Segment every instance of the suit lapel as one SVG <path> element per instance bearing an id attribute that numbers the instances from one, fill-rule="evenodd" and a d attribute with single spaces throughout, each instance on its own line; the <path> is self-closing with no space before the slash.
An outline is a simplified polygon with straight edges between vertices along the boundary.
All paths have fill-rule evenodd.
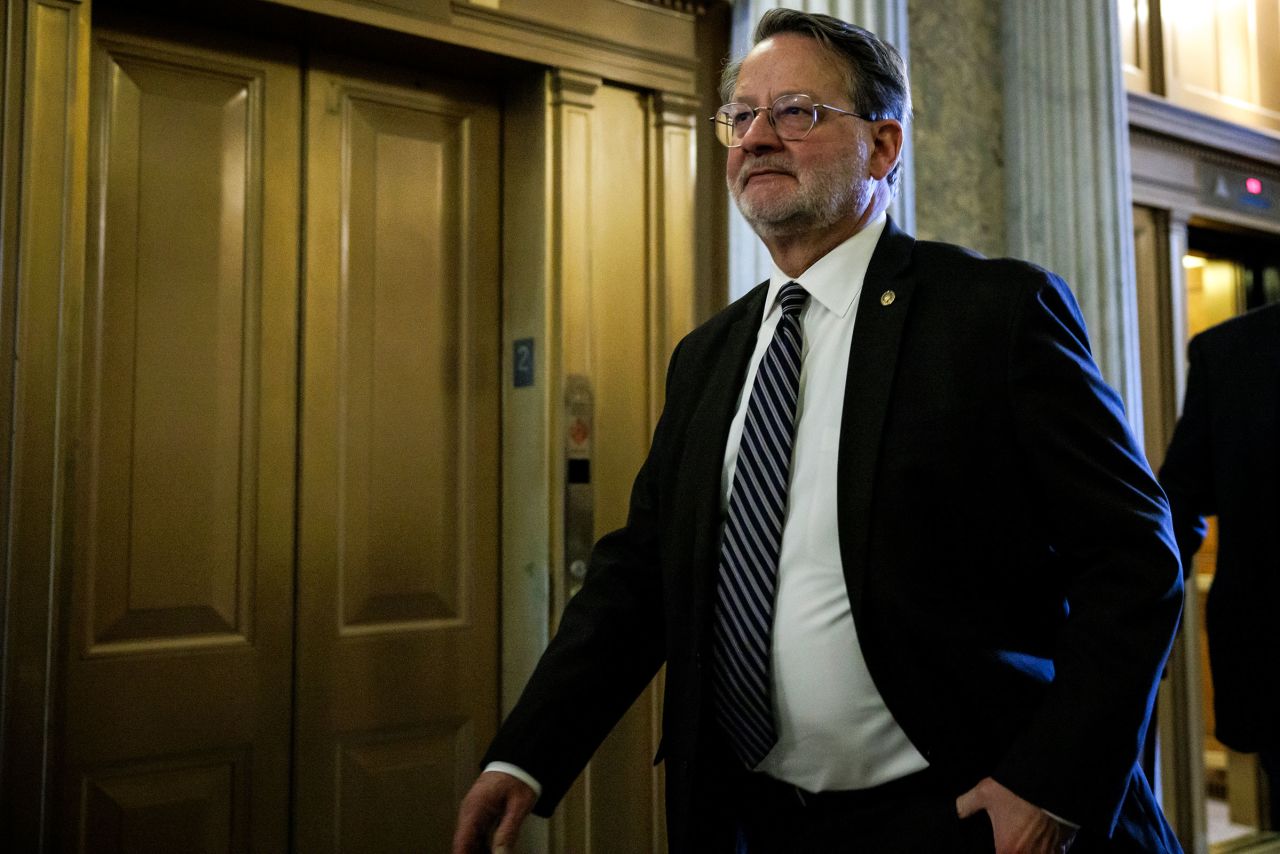
<path id="1" fill-rule="evenodd" d="M 889 220 L 871 259 L 860 295 L 851 346 L 844 399 L 838 462 L 838 525 L 842 563 L 855 624 L 861 616 L 862 592 L 868 555 L 870 512 L 874 481 L 882 435 L 902 334 L 914 287 L 909 265 L 915 241 Z"/>
<path id="2" fill-rule="evenodd" d="M 681 483 L 687 485 L 686 496 L 693 505 L 685 516 L 692 525 L 691 567 L 694 585 L 695 643 L 701 648 L 711 611 L 712 593 L 720 546 L 722 470 L 728 434 L 762 318 L 767 288 L 767 281 L 745 297 L 742 314 L 729 328 L 722 346 L 715 348 L 717 359 L 704 369 L 710 371 L 702 395 L 688 425 L 688 440 L 681 463 Z"/>

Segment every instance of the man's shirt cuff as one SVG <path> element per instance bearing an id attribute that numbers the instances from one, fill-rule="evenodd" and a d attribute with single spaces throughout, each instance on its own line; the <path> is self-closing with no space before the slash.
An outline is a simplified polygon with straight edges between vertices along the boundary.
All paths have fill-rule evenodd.
<path id="1" fill-rule="evenodd" d="M 542 788 L 540 783 L 525 771 L 517 766 L 508 763 L 495 761 L 490 763 L 483 769 L 485 772 L 494 771 L 509 775 L 523 782 L 533 789 L 536 798 L 541 798 Z"/>
<path id="2" fill-rule="evenodd" d="M 1041 808 L 1041 811 L 1059 824 L 1069 829 L 1078 831 L 1081 826 L 1058 816 L 1048 810 Z"/>

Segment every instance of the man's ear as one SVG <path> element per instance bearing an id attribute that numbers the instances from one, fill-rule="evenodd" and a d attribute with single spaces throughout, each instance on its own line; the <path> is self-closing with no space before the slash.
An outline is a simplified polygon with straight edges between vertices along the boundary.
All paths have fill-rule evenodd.
<path id="1" fill-rule="evenodd" d="M 877 180 L 884 180 L 898 162 L 903 143 L 903 131 L 901 123 L 895 119 L 884 119 L 873 123 L 873 147 L 868 164 L 870 175 Z"/>

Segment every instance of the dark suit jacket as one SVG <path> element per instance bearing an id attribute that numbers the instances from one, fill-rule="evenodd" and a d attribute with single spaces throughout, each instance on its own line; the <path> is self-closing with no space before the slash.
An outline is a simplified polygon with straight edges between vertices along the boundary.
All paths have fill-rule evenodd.
<path id="1" fill-rule="evenodd" d="M 1066 285 L 1050 274 L 1019 261 L 985 259 L 944 244 L 918 242 L 889 223 L 874 253 L 857 308 L 837 465 L 840 545 L 853 614 L 867 663 L 892 713 L 924 756 L 962 791 L 989 774 L 1025 798 L 1106 837 L 1123 812 L 1121 835 L 1169 837 L 1135 764 L 1161 666 L 1181 609 L 1181 578 L 1164 499 L 1122 419 L 1121 404 L 1091 361 L 1081 318 Z M 727 433 L 765 306 L 763 284 L 684 338 L 671 358 L 664 411 L 634 487 L 627 526 L 597 543 L 587 582 L 566 609 L 559 630 L 486 758 L 521 765 L 545 786 L 535 811 L 548 815 L 606 734 L 663 663 L 667 665 L 661 758 L 666 762 L 669 837 L 672 851 L 720 851 L 713 839 L 726 770 L 710 705 L 710 620 L 721 523 L 720 482 Z M 1177 850 L 1171 842 L 1132 850 Z"/>
<path id="2" fill-rule="evenodd" d="M 1190 365 L 1184 407 L 1160 474 L 1172 506 L 1177 539 L 1187 571 L 1204 535 L 1203 515 L 1219 516 L 1219 547 L 1216 572 L 1207 603 L 1207 624 L 1218 739 L 1236 751 L 1280 750 L 1280 632 L 1275 628 L 1280 615 L 1280 305 L 1273 305 L 1223 323 L 1194 338 L 1189 347 Z"/>

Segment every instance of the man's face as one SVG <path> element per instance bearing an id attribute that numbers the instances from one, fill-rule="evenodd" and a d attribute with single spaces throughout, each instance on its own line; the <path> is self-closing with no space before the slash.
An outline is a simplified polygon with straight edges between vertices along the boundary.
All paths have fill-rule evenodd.
<path id="1" fill-rule="evenodd" d="M 763 238 L 827 229 L 847 218 L 857 219 L 870 201 L 867 162 L 871 142 L 864 120 L 820 110 L 817 124 L 804 140 L 780 140 L 762 111 L 737 148 L 729 149 L 726 173 L 727 184 L 744 217 Z M 732 100 L 754 107 L 767 107 L 782 94 L 804 93 L 816 101 L 852 111 L 841 72 L 832 59 L 816 42 L 804 35 L 783 33 L 758 43 L 743 61 Z"/>

